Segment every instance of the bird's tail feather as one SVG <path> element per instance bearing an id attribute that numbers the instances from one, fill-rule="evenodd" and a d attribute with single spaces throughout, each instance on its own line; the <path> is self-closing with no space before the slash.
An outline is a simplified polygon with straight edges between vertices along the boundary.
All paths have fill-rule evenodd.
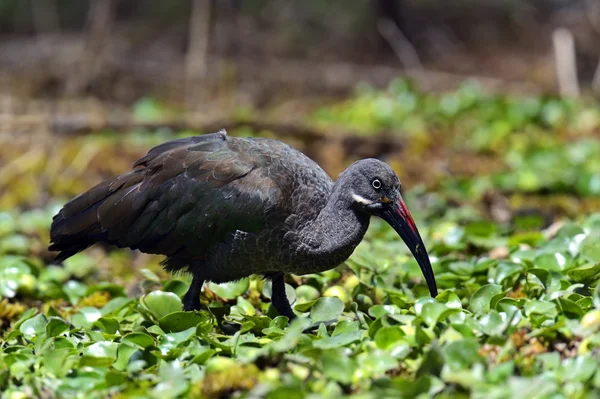
<path id="1" fill-rule="evenodd" d="M 106 199 L 121 191 L 125 194 L 129 192 L 129 188 L 142 180 L 142 173 L 138 170 L 134 170 L 99 184 L 88 191 L 76 197 L 65 205 L 53 219 L 50 232 L 50 243 L 49 250 L 59 252 L 53 263 L 59 263 L 97 242 L 104 240 L 106 233 L 102 229 L 98 219 L 98 210 Z"/>

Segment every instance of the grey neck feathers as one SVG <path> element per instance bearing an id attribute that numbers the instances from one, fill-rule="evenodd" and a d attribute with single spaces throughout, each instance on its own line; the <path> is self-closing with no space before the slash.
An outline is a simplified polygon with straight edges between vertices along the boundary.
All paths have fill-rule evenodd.
<path id="1" fill-rule="evenodd" d="M 369 215 L 356 209 L 353 203 L 350 174 L 345 172 L 340 177 L 333 188 L 326 205 L 315 220 L 301 232 L 301 251 L 311 257 L 315 256 L 341 263 L 349 256 L 362 239 L 368 228 L 370 219 Z"/>

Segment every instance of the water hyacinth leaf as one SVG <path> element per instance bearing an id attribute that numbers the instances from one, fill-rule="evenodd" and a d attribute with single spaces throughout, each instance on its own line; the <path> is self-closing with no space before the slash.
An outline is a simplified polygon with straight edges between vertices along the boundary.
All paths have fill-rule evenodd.
<path id="1" fill-rule="evenodd" d="M 386 349 L 404 338 L 406 334 L 401 330 L 399 326 L 386 326 L 381 328 L 375 333 L 374 340 L 377 346 L 381 349 Z"/>
<path id="2" fill-rule="evenodd" d="M 170 313 L 182 311 L 183 307 L 181 300 L 176 294 L 169 292 L 157 291 L 153 291 L 141 298 L 140 301 L 145 308 L 158 320 Z"/>
<path id="3" fill-rule="evenodd" d="M 48 368 L 56 377 L 65 377 L 79 361 L 80 357 L 78 351 L 73 348 L 60 348 L 48 352 L 44 354 L 44 366 Z"/>
<path id="4" fill-rule="evenodd" d="M 345 353 L 343 349 L 331 349 L 324 352 L 320 357 L 323 372 L 327 377 L 332 379 L 332 380 L 347 384 L 351 382 L 355 371 L 356 365 L 353 359 L 348 357 Z"/>
<path id="5" fill-rule="evenodd" d="M 78 278 L 82 278 L 94 272 L 97 267 L 96 261 L 92 258 L 86 253 L 81 252 L 69 258 L 63 262 L 65 269 L 68 273 Z"/>
<path id="6" fill-rule="evenodd" d="M 558 306 L 560 312 L 564 314 L 568 317 L 575 318 L 580 318 L 585 313 L 581 306 L 575 302 L 567 298 L 563 297 L 560 297 L 555 300 Z"/>
<path id="7" fill-rule="evenodd" d="M 432 303 L 426 303 L 423 307 L 421 312 L 421 316 L 427 325 L 431 327 L 435 326 L 435 324 L 446 319 L 450 315 L 460 312 L 461 309 L 451 308 L 439 303 L 434 302 Z"/>
<path id="8" fill-rule="evenodd" d="M 569 269 L 568 276 L 576 282 L 594 282 L 600 279 L 600 262 L 595 263 L 589 263 L 585 265 L 580 266 L 570 270 Z"/>
<path id="9" fill-rule="evenodd" d="M 151 335 L 141 332 L 132 332 L 125 335 L 121 338 L 121 342 L 140 349 L 145 349 L 145 348 L 155 344 L 155 340 Z"/>
<path id="10" fill-rule="evenodd" d="M 446 307 L 456 309 L 462 309 L 462 304 L 459 297 L 455 292 L 449 291 L 442 291 L 435 299 L 436 301 L 445 304 Z"/>
<path id="11" fill-rule="evenodd" d="M 544 269 L 534 268 L 533 268 L 528 270 L 528 272 L 538 278 L 539 281 L 546 290 L 547 290 L 550 285 L 551 281 L 551 273 Z"/>
<path id="12" fill-rule="evenodd" d="M 444 358 L 438 346 L 432 346 L 429 351 L 425 354 L 416 374 L 417 378 L 419 378 L 430 375 L 439 376 L 442 369 L 444 365 Z"/>
<path id="13" fill-rule="evenodd" d="M 208 317 L 203 314 L 194 312 L 174 312 L 168 314 L 159 319 L 159 324 L 162 329 L 167 332 L 177 332 L 181 331 L 186 330 L 191 327 L 196 327 L 199 323 L 208 322 Z"/>
<path id="14" fill-rule="evenodd" d="M 523 270 L 523 266 L 513 263 L 501 262 L 496 269 L 495 282 L 498 284 L 502 284 L 508 279 L 512 277 L 520 274 Z"/>
<path id="15" fill-rule="evenodd" d="M 42 313 L 35 316 L 24 321 L 19 327 L 20 331 L 26 339 L 31 340 L 38 336 L 45 333 L 47 322 L 46 318 Z"/>
<path id="16" fill-rule="evenodd" d="M 17 294 L 17 290 L 23 285 L 24 279 L 31 275 L 31 270 L 28 264 L 20 258 L 16 256 L 7 256 L 0 259 L 0 297 L 12 298 Z"/>
<path id="17" fill-rule="evenodd" d="M 506 314 L 501 314 L 495 310 L 491 310 L 488 314 L 482 316 L 479 320 L 481 331 L 490 336 L 494 336 L 498 337 L 502 335 L 508 326 L 506 322 Z"/>
<path id="18" fill-rule="evenodd" d="M 175 279 L 173 279 L 168 281 L 164 283 L 163 290 L 166 292 L 172 292 L 181 297 L 183 297 L 187 291 L 189 287 L 189 284 L 181 280 Z"/>
<path id="19" fill-rule="evenodd" d="M 476 291 L 471 298 L 470 303 L 470 308 L 474 313 L 479 314 L 484 314 L 490 311 L 491 304 L 493 297 L 501 293 L 502 291 L 502 286 L 495 284 L 488 284 L 483 286 Z"/>
<path id="20" fill-rule="evenodd" d="M 105 292 L 109 293 L 112 298 L 123 297 L 127 297 L 127 295 L 124 287 L 121 285 L 108 282 L 103 282 L 88 286 L 84 296 L 89 296 L 96 292 Z"/>
<path id="21" fill-rule="evenodd" d="M 581 255 L 585 258 L 590 262 L 596 263 L 600 263 L 600 233 L 588 235 L 581 243 L 580 249 Z"/>
<path id="22" fill-rule="evenodd" d="M 458 370 L 470 368 L 474 364 L 483 360 L 482 356 L 479 354 L 480 346 L 476 339 L 466 339 L 464 340 L 456 341 L 449 344 L 442 349 L 442 352 L 447 365 L 454 370 Z"/>
<path id="23" fill-rule="evenodd" d="M 344 304 L 339 298 L 335 297 L 325 297 L 318 299 L 311 309 L 310 312 L 310 317 L 314 323 L 325 322 L 333 320 L 337 318 L 341 314 L 344 309 Z"/>
<path id="24" fill-rule="evenodd" d="M 58 317 L 50 317 L 47 324 L 45 328 L 46 335 L 49 337 L 56 337 L 69 329 L 70 327 L 69 323 Z"/>
<path id="25" fill-rule="evenodd" d="M 313 342 L 313 345 L 315 348 L 326 349 L 336 348 L 346 346 L 361 339 L 364 335 L 363 331 L 349 331 L 351 332 L 346 332 L 333 336 L 320 339 Z"/>
<path id="26" fill-rule="evenodd" d="M 363 375 L 375 378 L 383 376 L 389 370 L 398 367 L 398 362 L 392 355 L 380 350 L 376 350 L 372 352 L 364 352 L 359 355 L 357 359 L 357 364 L 359 364 Z"/>
<path id="27" fill-rule="evenodd" d="M 244 278 L 239 280 L 227 283 L 217 284 L 211 283 L 208 288 L 215 293 L 220 297 L 226 299 L 235 299 L 239 296 L 243 294 L 248 290 L 249 286 L 249 278 Z"/>
<path id="28" fill-rule="evenodd" d="M 133 303 L 133 300 L 126 297 L 117 297 L 112 299 L 105 305 L 100 309 L 102 316 L 108 316 L 117 313 L 127 306 Z"/>
<path id="29" fill-rule="evenodd" d="M 78 310 L 80 311 L 74 315 L 71 319 L 73 325 L 78 328 L 90 328 L 96 321 L 102 317 L 102 315 L 99 309 L 91 307 L 84 307 Z"/>
<path id="30" fill-rule="evenodd" d="M 81 360 L 81 365 L 86 365 L 94 367 L 105 367 L 113 364 L 114 360 L 116 360 L 118 344 L 119 343 L 106 341 L 100 341 L 87 346 L 83 351 L 83 356 Z"/>
<path id="31" fill-rule="evenodd" d="M 75 305 L 79 302 L 79 300 L 85 296 L 87 291 L 87 286 L 80 282 L 74 280 L 70 280 L 65 284 L 63 286 L 63 291 L 67 296 L 70 302 Z"/>
<path id="32" fill-rule="evenodd" d="M 588 354 L 584 356 L 578 356 L 574 358 L 568 358 L 563 361 L 562 370 L 563 371 L 565 380 L 570 381 L 584 382 L 590 379 L 599 367 L 598 360 Z"/>
<path id="33" fill-rule="evenodd" d="M 94 324 L 94 326 L 96 326 L 100 328 L 105 332 L 109 334 L 116 334 L 119 328 L 119 321 L 113 318 L 107 317 L 100 317 Z"/>
<path id="34" fill-rule="evenodd" d="M 299 303 L 294 306 L 294 309 L 299 312 L 306 312 L 310 310 L 314 305 L 317 301 L 318 300 L 313 300 L 303 303 Z"/>

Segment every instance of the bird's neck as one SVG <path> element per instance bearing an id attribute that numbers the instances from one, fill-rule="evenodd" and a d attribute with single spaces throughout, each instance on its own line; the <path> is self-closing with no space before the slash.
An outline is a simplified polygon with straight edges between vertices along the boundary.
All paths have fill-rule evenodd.
<path id="1" fill-rule="evenodd" d="M 324 270 L 334 267 L 341 263 L 348 258 L 362 239 L 368 228 L 370 218 L 368 214 L 355 210 L 349 196 L 344 194 L 345 190 L 343 182 L 338 181 L 334 186 L 327 203 L 315 220 L 301 232 L 301 253 L 308 258 L 316 260 Z"/>

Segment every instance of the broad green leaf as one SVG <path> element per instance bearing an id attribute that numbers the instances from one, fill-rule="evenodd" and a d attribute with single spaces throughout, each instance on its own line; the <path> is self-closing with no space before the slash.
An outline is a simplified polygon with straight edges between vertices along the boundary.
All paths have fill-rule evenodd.
<path id="1" fill-rule="evenodd" d="M 58 317 L 50 317 L 47 324 L 45 328 L 46 336 L 50 337 L 54 337 L 58 336 L 69 329 L 70 325 L 62 319 Z"/>
<path id="2" fill-rule="evenodd" d="M 491 303 L 493 297 L 501 293 L 503 288 L 499 285 L 493 284 L 488 284 L 483 286 L 476 291 L 471 298 L 470 303 L 470 307 L 473 312 L 477 314 L 484 314 L 489 312 Z"/>
<path id="3" fill-rule="evenodd" d="M 590 262 L 598 264 L 600 263 L 600 233 L 588 235 L 582 242 L 580 247 L 581 255 Z"/>
<path id="4" fill-rule="evenodd" d="M 26 320 L 20 325 L 19 329 L 25 338 L 32 341 L 35 337 L 39 336 L 45 332 L 47 321 L 46 317 L 42 314 L 38 314 L 38 315 Z"/>
<path id="5" fill-rule="evenodd" d="M 595 263 L 589 263 L 585 265 L 577 267 L 568 271 L 568 276 L 576 282 L 592 282 L 596 281 L 600 279 L 600 262 Z"/>
<path id="6" fill-rule="evenodd" d="M 248 290 L 249 286 L 249 278 L 244 278 L 239 280 L 227 283 L 217 284 L 211 283 L 208 288 L 222 298 L 227 299 L 235 299 L 243 294 Z"/>
<path id="7" fill-rule="evenodd" d="M 310 317 L 314 323 L 324 322 L 334 320 L 341 314 L 344 309 L 344 305 L 342 301 L 336 297 L 324 297 L 317 300 L 317 301 L 313 306 L 310 311 Z"/>
<path id="8" fill-rule="evenodd" d="M 355 371 L 356 365 L 353 359 L 348 357 L 348 355 L 344 353 L 344 349 L 333 349 L 325 351 L 320 357 L 323 372 L 327 378 L 346 384 L 349 384 L 352 380 Z"/>
<path id="9" fill-rule="evenodd" d="M 502 316 L 506 317 L 506 314 L 503 315 L 495 310 L 491 310 L 488 314 L 482 316 L 479 320 L 480 326 L 482 331 L 487 335 L 500 337 L 504 332 L 507 326 L 506 321 Z"/>
<path id="10" fill-rule="evenodd" d="M 203 314 L 194 312 L 174 312 L 168 314 L 164 316 L 159 320 L 159 324 L 162 329 L 167 332 L 177 332 L 181 331 L 186 330 L 191 327 L 194 327 L 203 322 L 208 322 L 208 317 Z"/>
<path id="11" fill-rule="evenodd" d="M 460 313 L 460 309 L 452 308 L 448 307 L 445 305 L 435 302 L 430 303 L 426 303 L 423 307 L 421 312 L 421 316 L 427 325 L 431 327 L 435 326 L 439 322 L 445 320 L 449 316 L 453 314 Z"/>
<path id="12" fill-rule="evenodd" d="M 101 311 L 96 308 L 92 307 L 84 307 L 78 310 L 80 311 L 74 315 L 71 319 L 73 325 L 78 328 L 89 328 L 98 320 L 102 317 Z"/>
<path id="13" fill-rule="evenodd" d="M 155 344 L 155 340 L 151 335 L 141 332 L 132 332 L 125 335 L 121 338 L 121 342 L 141 349 L 145 349 L 145 348 Z"/>
<path id="14" fill-rule="evenodd" d="M 474 364 L 483 360 L 483 359 L 479 353 L 480 346 L 476 339 L 466 339 L 459 341 L 455 341 L 445 346 L 442 350 L 446 363 L 451 369 L 456 370 L 469 368 Z"/>
<path id="15" fill-rule="evenodd" d="M 141 298 L 140 300 L 144 307 L 158 320 L 170 313 L 182 311 L 183 306 L 180 298 L 176 294 L 169 292 L 157 291 L 153 291 Z"/>
<path id="16" fill-rule="evenodd" d="M 406 334 L 401 330 L 399 326 L 388 326 L 380 328 L 375 334 L 374 339 L 377 346 L 382 349 L 386 349 L 405 337 Z"/>
<path id="17" fill-rule="evenodd" d="M 573 381 L 584 382 L 590 379 L 599 367 L 598 360 L 591 356 L 587 355 L 583 356 L 578 356 L 574 358 L 564 359 L 562 368 L 564 379 Z"/>
<path id="18" fill-rule="evenodd" d="M 363 331 L 352 331 L 343 333 L 333 336 L 320 339 L 313 342 L 313 346 L 317 348 L 324 349 L 328 349 L 341 347 L 346 346 L 352 343 L 361 339 L 364 334 Z"/>

